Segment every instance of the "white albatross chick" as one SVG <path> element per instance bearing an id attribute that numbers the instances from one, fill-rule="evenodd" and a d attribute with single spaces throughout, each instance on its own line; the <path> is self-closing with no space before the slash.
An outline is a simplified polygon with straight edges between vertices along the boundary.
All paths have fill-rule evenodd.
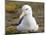
<path id="1" fill-rule="evenodd" d="M 20 20 L 24 15 L 24 17 L 21 22 L 17 27 L 17 30 L 22 32 L 29 31 L 33 32 L 37 31 L 39 27 L 38 24 L 37 24 L 35 19 L 32 15 L 32 10 L 31 6 L 27 5 L 23 5 L 25 6 L 22 6 L 22 13 L 20 17 Z"/>

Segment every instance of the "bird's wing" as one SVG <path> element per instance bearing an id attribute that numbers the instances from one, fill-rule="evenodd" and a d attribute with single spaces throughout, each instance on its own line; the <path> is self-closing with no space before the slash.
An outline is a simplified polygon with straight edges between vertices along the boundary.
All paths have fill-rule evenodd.
<path id="1" fill-rule="evenodd" d="M 20 23 L 21 24 L 22 21 L 24 17 L 25 16 L 21 17 L 22 18 L 18 20 L 20 21 L 16 24 L 17 27 Z"/>
<path id="2" fill-rule="evenodd" d="M 32 30 L 37 31 L 38 29 L 38 25 L 34 17 L 28 17 L 27 19 L 30 25 L 30 30 Z"/>
<path id="3" fill-rule="evenodd" d="M 29 24 L 28 26 L 26 18 L 23 18 L 23 19 L 19 25 L 17 27 L 18 30 L 21 31 L 25 31 L 29 28 Z"/>
<path id="4" fill-rule="evenodd" d="M 19 20 L 19 23 L 17 24 L 21 24 L 22 20 L 23 20 L 24 16 Z"/>

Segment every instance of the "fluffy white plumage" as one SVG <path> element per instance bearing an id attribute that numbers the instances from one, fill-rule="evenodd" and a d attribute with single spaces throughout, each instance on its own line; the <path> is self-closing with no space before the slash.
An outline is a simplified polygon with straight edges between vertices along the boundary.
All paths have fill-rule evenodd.
<path id="1" fill-rule="evenodd" d="M 35 19 L 32 15 L 32 10 L 31 6 L 27 5 L 23 5 L 25 6 L 22 6 L 22 16 L 21 14 L 20 19 L 21 19 L 23 15 L 24 17 L 21 23 L 17 26 L 17 30 L 22 32 L 29 31 L 33 32 L 37 31 L 39 27 L 38 24 L 37 24 Z"/>

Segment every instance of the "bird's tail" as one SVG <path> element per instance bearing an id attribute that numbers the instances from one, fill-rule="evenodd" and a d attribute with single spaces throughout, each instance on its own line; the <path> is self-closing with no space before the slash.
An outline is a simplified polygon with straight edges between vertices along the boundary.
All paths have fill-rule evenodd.
<path id="1" fill-rule="evenodd" d="M 35 31 L 38 31 L 39 27 L 38 24 L 35 29 Z"/>

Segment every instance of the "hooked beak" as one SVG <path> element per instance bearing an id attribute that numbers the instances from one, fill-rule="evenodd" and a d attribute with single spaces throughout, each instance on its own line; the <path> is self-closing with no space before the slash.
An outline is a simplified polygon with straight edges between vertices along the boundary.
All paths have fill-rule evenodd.
<path id="1" fill-rule="evenodd" d="M 26 15 L 23 11 L 21 15 L 20 14 L 20 19 L 24 16 Z"/>

